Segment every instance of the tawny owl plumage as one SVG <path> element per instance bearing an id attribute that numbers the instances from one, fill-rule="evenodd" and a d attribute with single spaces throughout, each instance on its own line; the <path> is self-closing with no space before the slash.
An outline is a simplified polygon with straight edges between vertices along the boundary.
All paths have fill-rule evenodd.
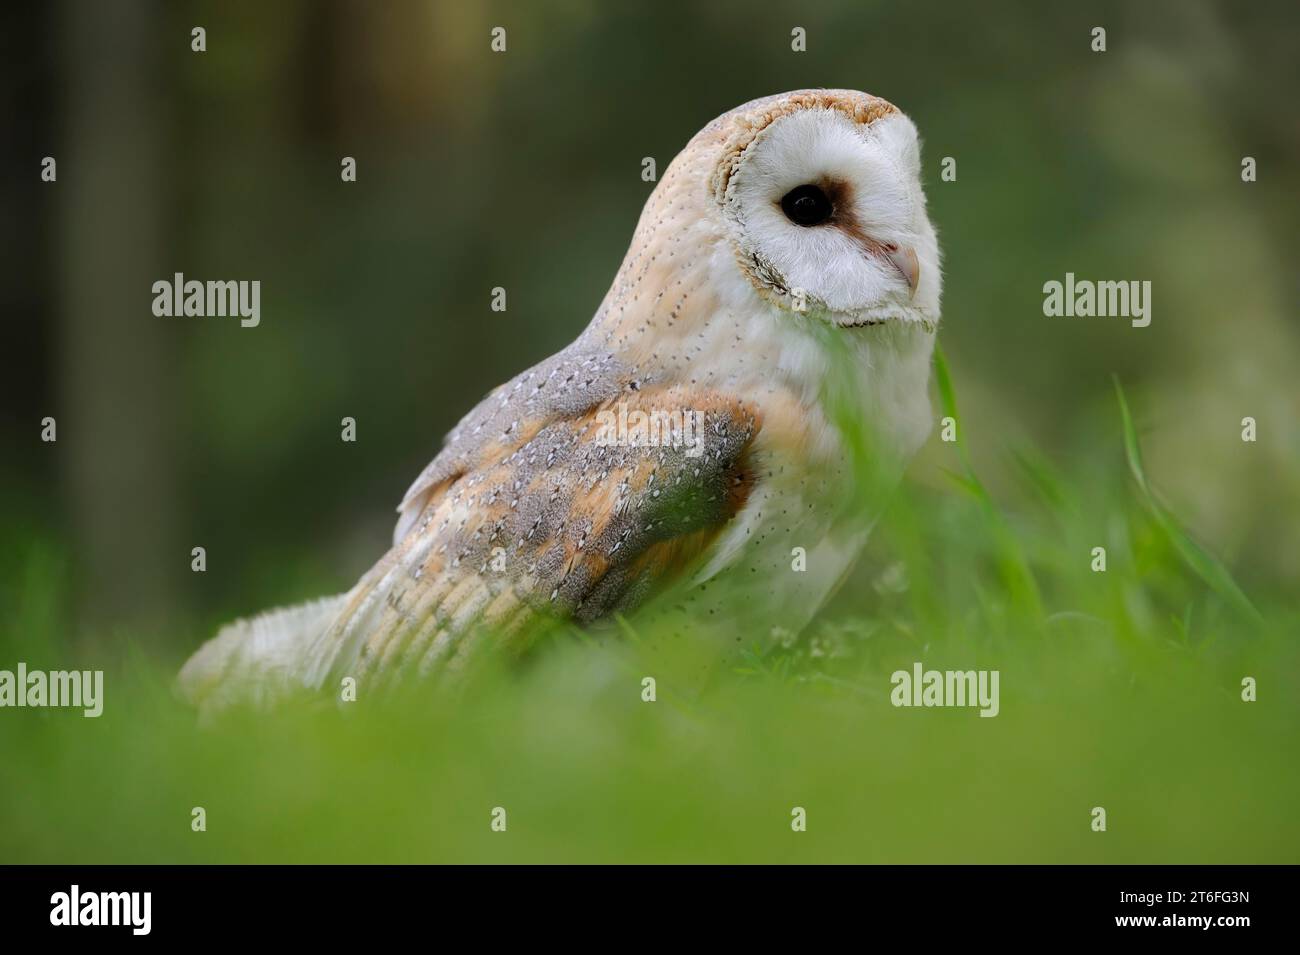
<path id="1" fill-rule="evenodd" d="M 920 184 L 918 138 L 912 121 L 883 99 L 854 91 L 812 89 L 755 100 L 708 123 L 673 161 L 647 202 L 621 268 L 588 326 L 571 345 L 495 390 L 462 420 L 401 502 L 393 546 L 349 593 L 229 625 L 194 655 L 179 675 L 182 692 L 208 710 L 236 700 L 263 702 L 353 676 L 363 686 L 378 687 L 459 670 L 477 652 L 522 652 L 542 620 L 592 621 L 644 603 L 672 586 L 674 612 L 706 616 L 730 590 L 733 625 L 751 635 L 803 627 L 861 550 L 870 518 L 854 491 L 850 449 L 869 433 L 874 458 L 901 464 L 925 438 L 931 423 L 927 384 L 940 298 L 939 252 Z M 615 414 L 697 422 L 695 442 L 611 435 L 608 423 Z M 791 569 L 797 547 L 806 551 L 805 568 Z"/>

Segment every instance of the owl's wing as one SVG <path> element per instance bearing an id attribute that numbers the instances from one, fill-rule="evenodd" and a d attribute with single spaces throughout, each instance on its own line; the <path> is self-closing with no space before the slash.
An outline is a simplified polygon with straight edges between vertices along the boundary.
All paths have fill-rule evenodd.
<path id="1" fill-rule="evenodd" d="M 539 624 L 559 619 L 589 620 L 629 607 L 687 570 L 743 505 L 756 479 L 750 448 L 762 422 L 754 406 L 716 393 L 627 383 L 612 390 L 562 363 L 553 370 L 521 378 L 497 391 L 454 432 L 443 453 L 414 485 L 403 506 L 399 541 L 351 592 L 339 616 L 311 650 L 311 684 L 350 675 L 369 683 L 385 684 L 401 676 L 460 668 L 481 643 L 518 653 Z M 530 418 L 529 399 L 557 385 L 606 396 L 567 414 L 564 397 Z"/>
<path id="2" fill-rule="evenodd" d="M 479 405 L 465 415 L 446 438 L 442 450 L 409 487 L 398 508 L 399 516 L 394 532 L 393 545 L 400 543 L 435 493 L 455 477 L 469 473 L 534 437 L 541 429 L 558 420 L 577 417 L 626 390 L 636 390 L 648 383 L 637 378 L 637 371 L 608 353 L 586 351 L 575 343 L 493 390 Z"/>

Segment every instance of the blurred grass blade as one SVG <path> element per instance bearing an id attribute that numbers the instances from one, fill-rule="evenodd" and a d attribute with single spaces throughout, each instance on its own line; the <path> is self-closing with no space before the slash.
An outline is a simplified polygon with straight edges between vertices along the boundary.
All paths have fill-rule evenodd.
<path id="1" fill-rule="evenodd" d="M 1223 563 L 1198 544 L 1181 525 L 1171 512 L 1160 503 L 1150 486 L 1143 463 L 1135 426 L 1118 376 L 1112 376 L 1121 414 L 1125 451 L 1130 471 L 1141 492 L 1141 500 L 1157 525 L 1186 564 L 1209 586 L 1242 614 L 1258 624 L 1263 622 L 1262 616 L 1239 586 Z"/>
<path id="2" fill-rule="evenodd" d="M 934 356 L 935 377 L 940 396 L 941 406 L 945 416 L 950 417 L 959 423 L 958 439 L 955 443 L 959 461 L 965 472 L 965 484 L 982 500 L 991 506 L 991 499 L 974 471 L 965 442 L 962 438 L 964 431 L 960 430 L 960 421 L 954 389 L 945 356 L 941 347 L 936 345 Z"/>
<path id="3" fill-rule="evenodd" d="M 991 531 L 999 572 L 1008 592 L 1019 606 L 1035 618 L 1043 617 L 1042 601 L 1037 583 L 1020 543 L 1008 525 L 974 470 L 964 438 L 965 432 L 959 415 L 955 391 L 942 347 L 936 346 L 934 353 L 934 370 L 943 413 L 958 423 L 956 450 L 964 475 L 949 475 L 979 501 Z"/>

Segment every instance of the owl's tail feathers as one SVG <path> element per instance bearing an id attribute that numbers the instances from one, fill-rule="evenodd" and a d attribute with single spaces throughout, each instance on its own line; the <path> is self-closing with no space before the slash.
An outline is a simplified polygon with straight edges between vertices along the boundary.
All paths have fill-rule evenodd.
<path id="1" fill-rule="evenodd" d="M 316 659 L 322 651 L 322 637 L 343 609 L 349 595 L 341 594 L 271 611 L 226 625 L 216 635 L 201 646 L 183 666 L 175 683 L 179 694 L 198 709 L 203 720 L 235 704 L 265 707 L 294 694 L 318 690 L 329 662 Z"/>

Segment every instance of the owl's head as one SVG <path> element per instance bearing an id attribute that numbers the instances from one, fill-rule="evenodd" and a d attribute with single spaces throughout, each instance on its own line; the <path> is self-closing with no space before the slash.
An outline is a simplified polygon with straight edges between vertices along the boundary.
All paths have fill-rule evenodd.
<path id="1" fill-rule="evenodd" d="M 750 102 L 720 117 L 696 137 L 712 168 L 708 183 L 721 225 L 730 240 L 740 271 L 762 297 L 781 308 L 807 311 L 843 327 L 897 320 L 933 325 L 938 322 L 941 285 L 939 249 L 921 186 L 918 136 L 914 124 L 892 104 L 864 93 L 845 90 L 814 90 L 783 94 Z"/>

